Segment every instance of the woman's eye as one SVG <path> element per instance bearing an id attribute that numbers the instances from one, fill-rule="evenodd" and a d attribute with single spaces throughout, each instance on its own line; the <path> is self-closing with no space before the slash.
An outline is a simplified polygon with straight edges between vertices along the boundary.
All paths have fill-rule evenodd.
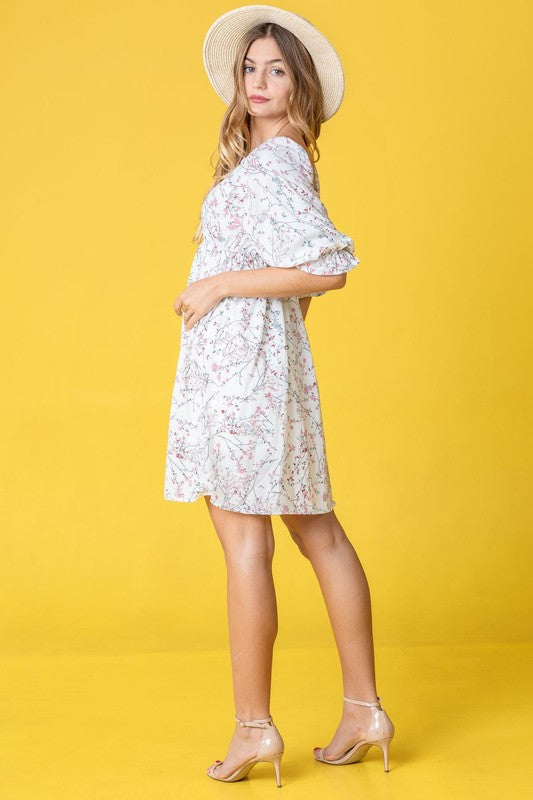
<path id="1" fill-rule="evenodd" d="M 278 68 L 273 68 L 273 71 L 281 74 L 281 75 L 285 74 L 284 71 Z M 253 70 L 254 68 L 250 65 L 245 65 L 244 68 L 244 72 L 246 72 L 248 70 Z"/>

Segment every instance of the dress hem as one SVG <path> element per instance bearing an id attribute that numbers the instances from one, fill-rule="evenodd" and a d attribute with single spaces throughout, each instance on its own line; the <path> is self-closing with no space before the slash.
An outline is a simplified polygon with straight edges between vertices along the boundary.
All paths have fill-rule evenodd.
<path id="1" fill-rule="evenodd" d="M 227 506 L 223 506 L 218 503 L 211 501 L 211 504 L 219 508 L 239 513 L 255 515 L 280 515 L 285 514 L 289 515 L 308 514 L 314 515 L 328 513 L 338 504 L 334 501 L 330 508 L 323 510 L 314 510 L 303 512 L 294 512 L 279 510 L 249 512 L 236 508 L 231 508 Z M 213 496 L 206 492 L 198 494 L 196 497 L 189 499 L 170 497 L 164 494 L 163 499 L 173 502 L 179 502 L 192 503 L 197 501 L 200 497 Z"/>

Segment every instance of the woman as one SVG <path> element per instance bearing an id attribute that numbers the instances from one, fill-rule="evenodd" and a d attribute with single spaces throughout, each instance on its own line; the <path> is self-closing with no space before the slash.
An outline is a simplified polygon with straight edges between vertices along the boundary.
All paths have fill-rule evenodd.
<path id="1" fill-rule="evenodd" d="M 327 747 L 314 749 L 315 760 L 329 764 L 346 764 L 361 760 L 373 743 L 381 747 L 388 772 L 388 746 L 395 730 L 376 694 L 370 596 L 366 576 L 356 553 L 335 514 L 327 462 L 318 388 L 304 320 L 311 298 L 345 286 L 346 273 L 358 265 L 351 238 L 335 229 L 319 197 L 318 175 L 311 155 L 322 123 L 337 111 L 345 91 L 341 62 L 328 40 L 303 17 L 271 6 L 243 6 L 223 15 L 210 27 L 204 42 L 204 64 L 216 92 L 229 105 L 221 127 L 218 160 L 213 184 L 202 205 L 201 224 L 196 239 L 201 240 L 185 290 L 177 298 L 173 308 L 182 318 L 182 340 L 171 407 L 164 495 L 169 500 L 191 502 L 203 495 L 225 555 L 236 727 L 225 759 L 207 768 L 208 777 L 223 781 L 241 780 L 258 761 L 272 761 L 279 787 L 283 740 L 269 712 L 273 647 L 277 632 L 277 606 L 272 574 L 274 540 L 270 514 L 279 514 L 302 554 L 311 561 L 325 600 L 341 661 L 345 700 L 340 724 Z"/>

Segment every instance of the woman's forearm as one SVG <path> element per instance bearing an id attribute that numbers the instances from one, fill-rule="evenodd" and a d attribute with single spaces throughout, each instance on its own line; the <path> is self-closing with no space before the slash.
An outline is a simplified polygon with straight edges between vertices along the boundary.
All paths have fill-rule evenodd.
<path id="1" fill-rule="evenodd" d="M 344 286 L 346 279 L 346 274 L 326 276 L 310 274 L 296 267 L 269 267 L 247 270 L 231 270 L 220 273 L 213 277 L 217 279 L 221 297 L 241 296 L 246 297 L 286 297 L 299 296 L 316 292 L 332 290 Z"/>

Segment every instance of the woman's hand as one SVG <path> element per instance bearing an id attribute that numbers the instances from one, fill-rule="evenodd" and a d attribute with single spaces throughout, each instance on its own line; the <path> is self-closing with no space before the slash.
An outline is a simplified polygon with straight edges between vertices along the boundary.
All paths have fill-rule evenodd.
<path id="1" fill-rule="evenodd" d="M 184 326 L 186 330 L 190 330 L 196 322 L 216 306 L 221 299 L 225 296 L 222 290 L 220 280 L 218 275 L 214 275 L 196 281 L 190 284 L 176 299 L 173 306 L 176 314 L 184 316 Z"/>

